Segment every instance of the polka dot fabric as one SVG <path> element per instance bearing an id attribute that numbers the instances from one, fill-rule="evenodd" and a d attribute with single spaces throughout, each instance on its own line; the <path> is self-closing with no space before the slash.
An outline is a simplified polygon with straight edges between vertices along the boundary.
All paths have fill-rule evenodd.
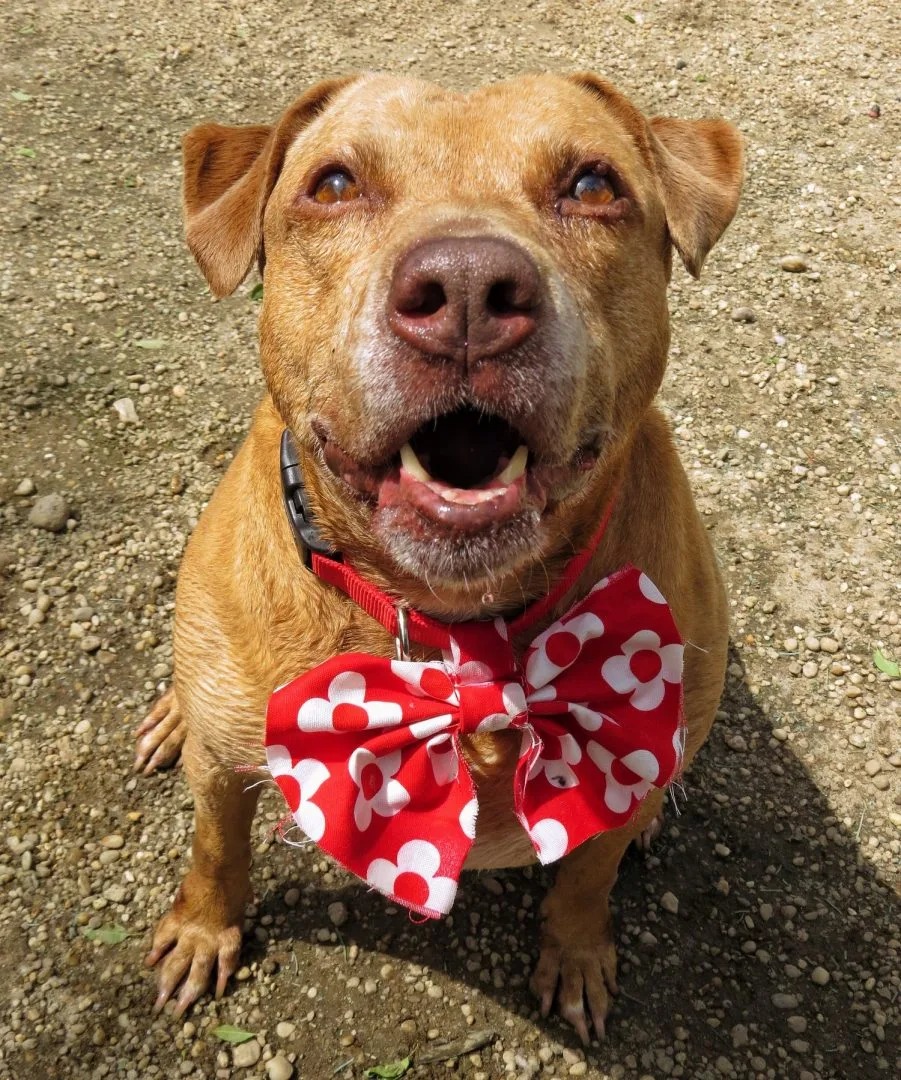
<path id="1" fill-rule="evenodd" d="M 461 736 L 508 728 L 522 731 L 520 757 L 514 779 L 514 808 L 542 863 L 554 862 L 594 835 L 626 824 L 651 789 L 665 787 L 681 770 L 682 641 L 665 598 L 645 575 L 631 565 L 598 583 L 587 596 L 543 632 L 519 655 L 502 620 L 453 624 L 442 662 L 394 661 L 365 654 L 339 654 L 274 692 L 269 703 L 266 728 L 267 764 L 298 826 L 341 864 L 397 903 L 432 918 L 448 913 L 454 901 L 458 878 L 476 836 L 478 805 L 475 788 L 461 753 Z"/>

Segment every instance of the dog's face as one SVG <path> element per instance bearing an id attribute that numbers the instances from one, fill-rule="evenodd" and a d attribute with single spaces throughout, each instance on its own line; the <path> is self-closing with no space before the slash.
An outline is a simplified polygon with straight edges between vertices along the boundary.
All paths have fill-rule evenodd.
<path id="1" fill-rule="evenodd" d="M 223 295 L 238 286 L 256 257 L 266 261 L 260 356 L 274 404 L 304 447 L 309 483 L 321 508 L 323 533 L 342 550 L 377 549 L 404 571 L 435 586 L 482 585 L 541 557 L 600 512 L 591 499 L 661 384 L 668 346 L 666 294 L 673 245 L 694 274 L 736 209 L 741 169 L 739 137 L 722 121 L 647 120 L 608 84 L 592 76 L 533 76 L 459 95 L 415 80 L 375 75 L 320 84 L 295 104 L 273 128 L 199 127 L 185 138 L 188 241 L 215 291 Z"/>

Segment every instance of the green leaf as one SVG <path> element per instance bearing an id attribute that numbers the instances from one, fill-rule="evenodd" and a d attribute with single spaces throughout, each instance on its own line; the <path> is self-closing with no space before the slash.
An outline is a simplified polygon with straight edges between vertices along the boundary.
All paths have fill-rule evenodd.
<path id="1" fill-rule="evenodd" d="M 120 943 L 130 936 L 130 931 L 118 924 L 114 924 L 94 929 L 88 928 L 84 928 L 82 932 L 90 941 L 99 941 L 106 945 L 115 945 Z"/>
<path id="2" fill-rule="evenodd" d="M 628 14 L 624 14 L 623 17 L 625 20 L 633 24 L 636 24 L 636 21 L 633 15 Z"/>
<path id="3" fill-rule="evenodd" d="M 19 90 L 11 91 L 11 95 L 13 99 L 19 102 L 27 102 L 32 100 L 32 95 Z"/>
<path id="4" fill-rule="evenodd" d="M 364 1074 L 365 1077 L 374 1077 L 380 1080 L 395 1080 L 405 1075 L 411 1066 L 411 1059 L 408 1057 L 390 1064 L 373 1066 L 367 1069 Z"/>
<path id="5" fill-rule="evenodd" d="M 884 655 L 880 649 L 875 649 L 873 655 L 873 662 L 878 669 L 892 678 L 898 678 L 901 674 L 901 666 L 898 662 L 890 660 Z"/>
<path id="6" fill-rule="evenodd" d="M 36 151 L 29 147 L 19 146 L 16 152 L 20 156 L 32 159 L 36 157 Z"/>
<path id="7" fill-rule="evenodd" d="M 226 1024 L 218 1027 L 213 1030 L 213 1035 L 223 1041 L 233 1044 L 241 1044 L 255 1038 L 255 1033 L 244 1030 L 231 1025 Z"/>
<path id="8" fill-rule="evenodd" d="M 256 301 L 262 300 L 264 292 L 264 285 L 262 282 L 258 282 L 251 290 L 250 295 L 251 300 Z"/>
<path id="9" fill-rule="evenodd" d="M 148 350 L 158 350 L 164 347 L 166 343 L 164 339 L 154 338 L 143 338 L 135 341 L 136 347 Z"/>

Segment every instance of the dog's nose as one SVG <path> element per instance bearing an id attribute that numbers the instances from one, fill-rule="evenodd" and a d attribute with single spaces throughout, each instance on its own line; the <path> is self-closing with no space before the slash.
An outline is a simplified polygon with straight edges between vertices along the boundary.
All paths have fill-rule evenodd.
<path id="1" fill-rule="evenodd" d="M 510 240 L 489 236 L 430 239 L 414 245 L 401 257 L 395 269 L 388 299 L 388 321 L 395 334 L 428 355 L 470 364 L 503 354 L 523 342 L 536 329 L 543 304 L 543 284 L 539 270 L 529 254 Z"/>

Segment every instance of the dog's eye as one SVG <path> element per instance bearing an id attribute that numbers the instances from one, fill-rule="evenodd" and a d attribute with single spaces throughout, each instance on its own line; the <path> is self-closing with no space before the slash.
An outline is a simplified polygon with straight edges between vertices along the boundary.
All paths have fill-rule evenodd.
<path id="1" fill-rule="evenodd" d="M 359 198 L 361 193 L 361 187 L 354 178 L 346 172 L 341 170 L 335 170 L 324 175 L 318 180 L 312 193 L 313 200 L 318 203 L 325 204 L 350 201 Z"/>
<path id="2" fill-rule="evenodd" d="M 568 197 L 587 206 L 602 206 L 612 203 L 616 198 L 616 193 L 608 177 L 599 173 L 594 168 L 578 174 L 569 190 Z"/>

